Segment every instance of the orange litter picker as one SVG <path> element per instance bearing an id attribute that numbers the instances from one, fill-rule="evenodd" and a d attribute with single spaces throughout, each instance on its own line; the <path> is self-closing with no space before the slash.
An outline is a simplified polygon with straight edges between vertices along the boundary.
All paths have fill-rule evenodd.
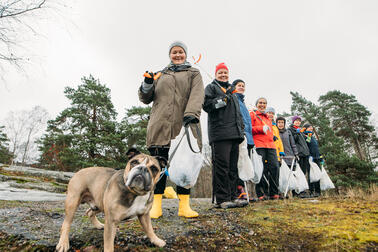
<path id="1" fill-rule="evenodd" d="M 161 72 L 158 72 L 154 74 L 153 75 L 152 73 L 153 77 L 151 75 L 148 71 L 146 71 L 143 76 L 148 78 L 154 78 L 152 79 L 156 80 L 161 76 Z"/>

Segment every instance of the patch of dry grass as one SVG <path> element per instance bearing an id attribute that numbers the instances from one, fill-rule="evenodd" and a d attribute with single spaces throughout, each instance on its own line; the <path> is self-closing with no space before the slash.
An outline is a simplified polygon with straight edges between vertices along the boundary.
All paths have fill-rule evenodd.
<path id="1" fill-rule="evenodd" d="M 378 217 L 377 213 L 378 205 L 374 197 L 376 197 L 376 191 L 364 199 L 359 198 L 363 195 L 355 192 L 355 194 L 343 199 L 339 198 L 322 198 L 318 200 L 300 200 L 298 199 L 286 201 L 262 203 L 256 204 L 252 212 L 247 209 L 244 215 L 244 219 L 256 233 L 257 244 L 259 244 L 258 249 L 289 250 L 358 250 L 372 248 L 378 246 Z"/>

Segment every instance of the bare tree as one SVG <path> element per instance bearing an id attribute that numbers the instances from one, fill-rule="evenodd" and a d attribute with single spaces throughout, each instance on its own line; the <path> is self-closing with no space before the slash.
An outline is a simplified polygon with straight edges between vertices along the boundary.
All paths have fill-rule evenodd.
<path id="1" fill-rule="evenodd" d="M 21 70 L 24 63 L 29 61 L 29 55 L 26 51 L 24 44 L 25 41 L 30 41 L 30 37 L 35 37 L 34 35 L 38 34 L 37 30 L 41 21 L 46 21 L 46 17 L 53 13 L 53 10 L 57 10 L 64 4 L 59 4 L 60 0 L 0 0 L 0 69 L 4 70 L 4 65 L 12 65 Z"/>
<path id="2" fill-rule="evenodd" d="M 28 162 L 32 162 L 39 155 L 36 155 L 37 150 L 35 141 L 39 138 L 45 129 L 48 118 L 48 112 L 43 108 L 39 106 L 34 106 L 30 111 L 25 111 L 9 112 L 7 117 L 5 120 L 5 124 L 6 132 L 10 141 L 10 148 L 15 160 L 24 164 Z"/>

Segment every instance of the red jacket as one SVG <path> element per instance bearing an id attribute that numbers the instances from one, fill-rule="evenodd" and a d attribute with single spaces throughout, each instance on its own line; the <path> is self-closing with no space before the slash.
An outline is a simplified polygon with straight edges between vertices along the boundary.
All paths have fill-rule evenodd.
<path id="1" fill-rule="evenodd" d="M 271 121 L 268 117 L 267 114 L 259 112 L 260 111 L 251 111 L 250 113 L 252 124 L 252 132 L 253 138 L 256 148 L 267 148 L 276 149 L 276 146 L 273 140 L 273 130 Z M 268 125 L 269 129 L 266 134 L 264 133 L 263 128 L 264 125 Z"/>

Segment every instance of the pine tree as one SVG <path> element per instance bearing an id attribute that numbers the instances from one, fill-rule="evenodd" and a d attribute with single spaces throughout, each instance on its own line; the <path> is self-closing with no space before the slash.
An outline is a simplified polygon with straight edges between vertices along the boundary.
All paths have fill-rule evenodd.
<path id="1" fill-rule="evenodd" d="M 2 131 L 4 131 L 4 126 L 0 126 L 0 163 L 6 163 L 6 164 L 10 163 L 13 157 L 13 156 L 10 151 L 9 152 L 8 145 L 9 139 L 8 139 L 6 134 Z"/>
<path id="2" fill-rule="evenodd" d="M 147 126 L 151 109 L 151 107 L 136 107 L 134 106 L 126 111 L 126 115 L 123 119 L 120 125 L 120 131 L 124 134 L 122 138 L 126 139 L 126 143 L 127 149 L 132 147 L 136 147 L 138 149 L 143 152 L 147 152 L 146 147 L 146 138 Z"/>
<path id="3" fill-rule="evenodd" d="M 359 159 L 352 153 L 346 152 L 348 144 L 341 136 L 337 134 L 340 130 L 332 124 L 333 114 L 333 110 L 330 110 L 328 106 L 317 105 L 312 102 L 307 100 L 298 93 L 291 92 L 293 102 L 291 108 L 293 114 L 299 115 L 307 122 L 313 125 L 316 131 L 319 143 L 320 151 L 325 158 L 331 177 L 337 186 L 367 186 L 371 183 L 377 183 L 377 174 L 373 171 L 374 163 Z"/>
<path id="4" fill-rule="evenodd" d="M 366 107 L 358 103 L 355 96 L 346 94 L 336 90 L 334 91 L 330 91 L 319 98 L 320 103 L 324 109 L 328 111 L 330 115 L 332 126 L 336 131 L 336 134 L 341 137 L 352 146 L 357 156 L 362 160 L 371 160 L 366 144 L 370 140 L 376 138 L 376 134 L 374 126 L 370 125 L 369 120 L 371 113 Z"/>
<path id="5" fill-rule="evenodd" d="M 75 89 L 70 87 L 66 87 L 64 92 L 66 96 L 71 102 L 71 106 L 65 109 L 58 115 L 56 119 L 48 122 L 48 131 L 40 141 L 41 145 L 40 149 L 43 153 L 41 163 L 52 165 L 57 169 L 70 170 L 91 166 L 96 166 L 123 167 L 125 163 L 125 157 L 123 150 L 119 150 L 119 146 L 122 146 L 122 141 L 117 130 L 118 126 L 116 120 L 117 114 L 111 101 L 110 93 L 110 89 L 103 85 L 92 76 L 82 78 L 82 84 Z"/>

